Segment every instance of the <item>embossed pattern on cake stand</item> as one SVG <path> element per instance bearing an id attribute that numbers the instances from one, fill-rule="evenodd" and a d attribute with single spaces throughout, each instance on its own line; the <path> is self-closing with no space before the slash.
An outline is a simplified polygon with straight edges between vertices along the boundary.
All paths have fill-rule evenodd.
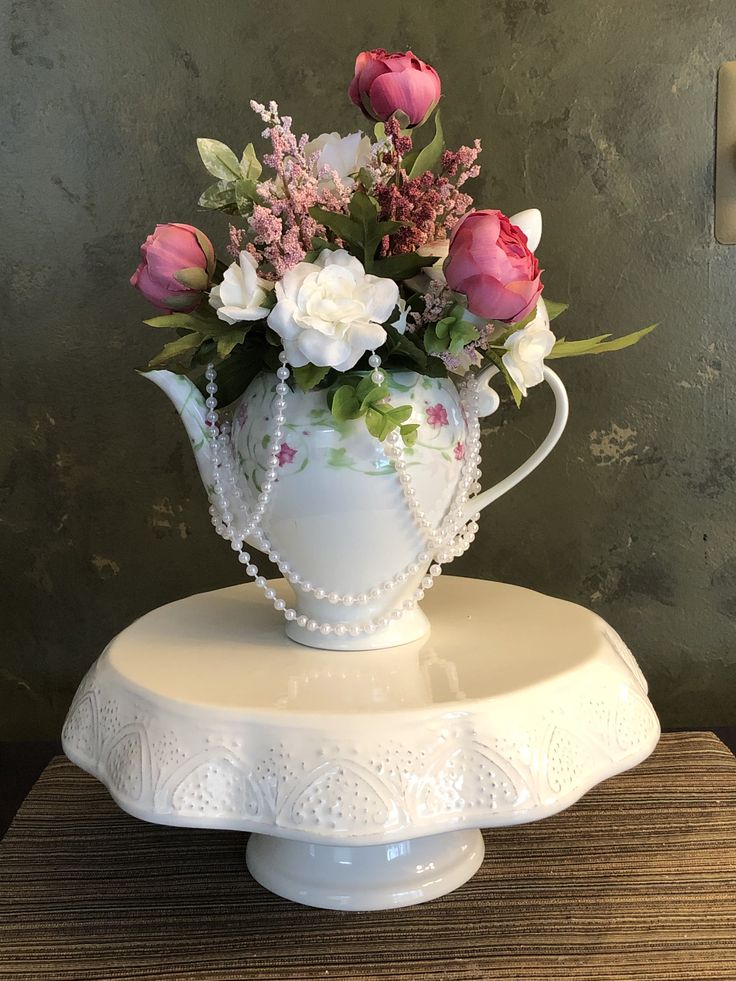
<path id="1" fill-rule="evenodd" d="M 660 728 L 647 696 L 647 685 L 631 653 L 613 629 L 591 611 L 518 587 L 455 577 L 441 579 L 426 602 L 434 628 L 430 637 L 399 648 L 361 652 L 318 651 L 284 638 L 279 620 L 253 585 L 233 587 L 191 597 L 150 612 L 115 638 L 81 683 L 63 729 L 63 747 L 71 760 L 101 780 L 121 807 L 138 818 L 163 824 L 251 831 L 247 862 L 253 875 L 274 892 L 300 902 L 329 908 L 380 909 L 426 901 L 456 888 L 476 871 L 484 854 L 479 828 L 506 826 L 544 818 L 572 804 L 592 786 L 641 762 L 655 747 Z"/>

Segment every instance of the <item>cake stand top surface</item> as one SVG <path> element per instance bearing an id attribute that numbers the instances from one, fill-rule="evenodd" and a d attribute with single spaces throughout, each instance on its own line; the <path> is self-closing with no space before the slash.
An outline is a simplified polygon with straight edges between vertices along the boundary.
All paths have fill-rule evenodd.
<path id="1" fill-rule="evenodd" d="M 336 652 L 304 647 L 284 636 L 284 624 L 254 585 L 239 585 L 189 597 L 152 611 L 118 634 L 106 651 L 109 666 L 127 686 L 152 696 L 214 711 L 291 711 L 301 713 L 332 714 L 417 709 L 508 695 L 576 671 L 595 658 L 615 657 L 602 632 L 606 626 L 598 616 L 583 608 L 517 586 L 456 577 L 441 578 L 424 603 L 433 627 L 430 636 L 401 647 L 365 652 Z"/>
<path id="2" fill-rule="evenodd" d="M 570 804 L 594 784 L 641 761 L 657 743 L 658 725 L 634 658 L 613 629 L 589 610 L 515 586 L 442 576 L 424 604 L 433 626 L 430 637 L 405 646 L 365 652 L 317 650 L 286 639 L 283 623 L 255 586 L 236 586 L 190 597 L 148 613 L 117 636 L 83 679 L 65 722 L 62 745 L 72 760 L 102 780 L 120 805 L 138 817 L 162 823 L 247 830 L 316 843 L 380 844 L 462 828 L 500 826 L 542 818 Z"/>

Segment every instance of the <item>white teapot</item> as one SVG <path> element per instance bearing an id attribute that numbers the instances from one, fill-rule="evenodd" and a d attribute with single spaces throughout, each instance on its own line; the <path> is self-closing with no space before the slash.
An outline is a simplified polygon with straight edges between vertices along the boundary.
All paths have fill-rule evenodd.
<path id="1" fill-rule="evenodd" d="M 386 372 L 392 404 L 412 406 L 410 422 L 419 424 L 415 446 L 404 449 L 397 434 L 382 443 L 368 433 L 363 419 L 339 423 L 330 412 L 325 391 L 277 393 L 278 380 L 272 373 L 257 376 L 234 406 L 226 459 L 213 450 L 212 419 L 202 394 L 188 378 L 162 369 L 145 373 L 169 396 L 185 424 L 217 526 L 216 500 L 227 515 L 250 513 L 244 541 L 266 553 L 276 563 L 296 595 L 278 595 L 281 587 L 260 577 L 249 554 L 241 551 L 240 560 L 285 618 L 287 635 L 300 643 L 324 649 L 347 650 L 379 649 L 410 643 L 428 634 L 431 626 L 418 604 L 445 562 L 462 553 L 474 538 L 478 513 L 525 478 L 546 458 L 561 436 L 567 420 L 568 400 L 562 381 L 547 367 L 543 373 L 555 396 L 556 412 L 549 434 L 524 464 L 490 489 L 478 493 L 479 419 L 498 408 L 498 395 L 488 386 L 498 368 L 485 368 L 460 391 L 449 378 L 432 378 L 410 371 Z M 232 480 L 230 486 L 221 479 L 226 470 Z M 276 425 L 280 439 L 271 440 Z"/>

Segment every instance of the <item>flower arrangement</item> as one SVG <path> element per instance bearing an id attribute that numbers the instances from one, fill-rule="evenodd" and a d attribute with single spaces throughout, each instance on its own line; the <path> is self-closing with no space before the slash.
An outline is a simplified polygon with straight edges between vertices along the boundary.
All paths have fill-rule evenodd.
<path id="1" fill-rule="evenodd" d="M 408 423 L 407 406 L 392 405 L 381 372 L 406 369 L 434 377 L 458 377 L 491 364 L 496 365 L 517 405 L 543 378 L 544 359 L 602 353 L 629 347 L 653 329 L 653 325 L 616 339 L 607 334 L 576 341 L 556 338 L 549 325 L 567 306 L 543 299 L 542 273 L 536 254 L 542 231 L 541 215 L 535 208 L 510 217 L 496 209 L 476 210 L 465 184 L 479 174 L 480 140 L 455 150 L 445 147 L 440 112 L 441 81 L 437 72 L 410 52 L 390 54 L 381 49 L 359 53 L 348 97 L 374 125 L 372 135 L 329 132 L 312 139 L 294 134 L 291 120 L 274 104 L 250 103 L 265 125 L 263 136 L 271 146 L 260 161 L 252 143 L 240 156 L 214 138 L 196 141 L 204 166 L 215 180 L 199 197 L 199 206 L 229 215 L 228 264 L 216 258 L 211 241 L 198 228 L 182 223 L 159 224 L 141 247 L 141 261 L 130 282 L 163 313 L 144 322 L 156 328 L 172 328 L 177 334 L 149 364 L 185 373 L 205 392 L 208 364 L 217 368 L 220 405 L 236 400 L 260 371 L 276 372 L 284 359 L 301 390 L 327 389 L 332 415 L 339 420 L 363 418 L 372 435 L 382 440 L 397 429 L 408 446 L 415 437 L 416 425 Z"/>

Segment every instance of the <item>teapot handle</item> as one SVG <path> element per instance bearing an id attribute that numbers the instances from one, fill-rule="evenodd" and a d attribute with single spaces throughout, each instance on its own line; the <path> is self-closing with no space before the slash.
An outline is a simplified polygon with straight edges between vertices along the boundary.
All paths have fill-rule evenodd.
<path id="1" fill-rule="evenodd" d="M 509 475 L 468 502 L 468 517 L 485 508 L 514 487 L 535 470 L 549 454 L 559 440 L 564 430 L 568 417 L 569 405 L 566 389 L 557 374 L 545 365 L 544 370 L 544 379 L 552 390 L 555 399 L 556 409 L 552 425 L 545 439 L 526 461 Z M 488 386 L 489 380 L 499 372 L 495 366 L 491 366 L 479 375 L 478 382 L 480 389 L 480 415 L 486 415 L 495 410 L 498 404 L 498 396 Z"/>

